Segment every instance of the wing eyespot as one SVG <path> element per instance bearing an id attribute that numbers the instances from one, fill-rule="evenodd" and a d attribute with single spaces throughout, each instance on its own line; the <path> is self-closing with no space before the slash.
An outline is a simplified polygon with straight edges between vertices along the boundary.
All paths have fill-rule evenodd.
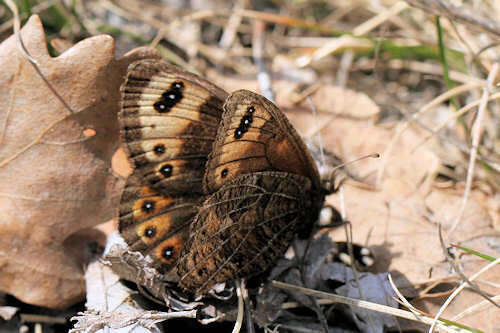
<path id="1" fill-rule="evenodd" d="M 144 236 L 151 239 L 155 237 L 157 233 L 156 228 L 152 226 L 149 227 L 148 226 L 144 232 Z"/>
<path id="2" fill-rule="evenodd" d="M 163 93 L 161 99 L 152 105 L 158 113 L 164 113 L 169 111 L 182 100 L 184 96 L 183 92 L 184 88 L 184 83 L 181 81 L 176 81 L 171 84 L 168 90 Z"/>
<path id="3" fill-rule="evenodd" d="M 158 144 L 154 146 L 153 150 L 156 155 L 159 156 L 165 153 L 166 149 L 165 150 L 165 145 L 163 144 Z"/>
<path id="4" fill-rule="evenodd" d="M 234 139 L 238 139 L 242 138 L 245 133 L 249 130 L 250 126 L 253 121 L 253 114 L 255 111 L 255 107 L 251 106 L 247 108 L 247 112 L 246 113 L 241 119 L 238 127 L 234 132 Z"/>
<path id="5" fill-rule="evenodd" d="M 146 200 L 142 203 L 141 208 L 141 209 L 144 213 L 148 214 L 152 213 L 155 209 L 155 205 L 156 205 L 155 201 L 150 200 Z"/>
<path id="6" fill-rule="evenodd" d="M 169 164 L 165 164 L 160 168 L 160 172 L 165 178 L 169 178 L 172 174 L 173 170 L 173 166 Z"/>
<path id="7" fill-rule="evenodd" d="M 234 133 L 234 138 L 236 139 L 240 139 L 242 137 L 244 133 L 242 129 L 241 128 L 237 128 Z"/>
<path id="8" fill-rule="evenodd" d="M 162 257 L 167 260 L 169 260 L 173 258 L 174 256 L 175 250 L 173 246 L 168 246 L 164 248 L 162 252 Z"/>

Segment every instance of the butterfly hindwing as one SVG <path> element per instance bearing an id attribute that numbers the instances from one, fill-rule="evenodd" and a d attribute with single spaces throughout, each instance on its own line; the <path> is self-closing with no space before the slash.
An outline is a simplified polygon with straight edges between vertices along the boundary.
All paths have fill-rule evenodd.
<path id="1" fill-rule="evenodd" d="M 272 103 L 260 95 L 244 90 L 231 93 L 224 105 L 224 111 L 215 142 L 207 163 L 203 186 L 207 198 L 191 225 L 187 245 L 182 253 L 177 269 L 180 275 L 180 285 L 201 295 L 216 283 L 248 276 L 264 271 L 285 252 L 297 232 L 310 231 L 324 199 L 319 187 L 319 175 L 313 160 L 303 142 L 283 113 Z"/>
<path id="2" fill-rule="evenodd" d="M 206 200 L 191 225 L 189 238 L 178 264 L 178 269 L 181 286 L 198 294 L 203 294 L 216 283 L 254 275 L 263 271 L 285 253 L 301 223 L 309 225 L 310 222 L 305 214 L 313 203 L 312 184 L 306 177 L 282 172 L 258 172 L 240 176 L 226 184 Z"/>
<path id="3" fill-rule="evenodd" d="M 212 193 L 221 187 L 225 183 L 240 175 L 259 171 L 274 170 L 297 174 L 311 179 L 315 188 L 319 188 L 319 175 L 313 160 L 304 143 L 286 117 L 275 105 L 264 97 L 246 90 L 239 90 L 231 94 L 225 102 L 222 123 L 218 131 L 216 140 L 208 161 L 204 178 L 204 188 L 207 193 Z"/>
<path id="4" fill-rule="evenodd" d="M 122 105 L 120 116 L 122 138 L 126 145 L 129 156 L 136 169 L 151 186 L 174 193 L 201 192 L 201 185 L 205 164 L 215 138 L 222 113 L 222 108 L 227 95 L 223 90 L 191 73 L 185 72 L 174 66 L 154 60 L 141 60 L 130 65 L 128 71 L 125 83 L 122 87 Z"/>
<path id="5" fill-rule="evenodd" d="M 139 251 L 152 258 L 154 267 L 163 273 L 173 268 L 188 237 L 189 226 L 198 209 L 199 197 L 163 195 L 144 182 L 141 176 L 134 173 L 128 179 L 122 196 L 120 205 L 119 230 L 122 236 L 128 244 L 131 251 Z"/>

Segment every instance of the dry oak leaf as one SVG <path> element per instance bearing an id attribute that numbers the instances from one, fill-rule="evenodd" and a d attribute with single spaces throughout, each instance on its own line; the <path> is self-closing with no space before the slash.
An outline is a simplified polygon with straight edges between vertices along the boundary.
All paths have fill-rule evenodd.
<path id="1" fill-rule="evenodd" d="M 14 35 L 0 44 L 0 152 L 0 291 L 9 293 L 27 303 L 54 308 L 66 307 L 83 299 L 85 292 L 82 258 L 87 247 L 76 236 L 78 232 L 108 220 L 115 215 L 123 180 L 110 173 L 112 155 L 117 148 L 119 140 L 117 113 L 119 106 L 119 88 L 129 63 L 137 59 L 159 57 L 152 48 L 143 48 L 132 51 L 119 60 L 114 59 L 114 40 L 109 36 L 103 35 L 85 39 L 56 58 L 48 54 L 43 28 L 39 16 L 32 16 L 20 32 L 27 50 L 36 61 L 43 75 L 74 112 L 69 111 L 48 87 L 34 68 L 19 52 Z"/>

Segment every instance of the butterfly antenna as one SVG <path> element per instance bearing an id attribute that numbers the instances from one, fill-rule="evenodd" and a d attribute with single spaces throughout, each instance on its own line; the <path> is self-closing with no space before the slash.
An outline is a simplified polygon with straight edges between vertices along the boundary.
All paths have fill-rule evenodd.
<path id="1" fill-rule="evenodd" d="M 323 168 L 326 164 L 324 152 L 322 139 L 321 136 L 321 131 L 317 131 L 317 136 L 319 144 L 320 156 L 320 167 Z M 309 95 L 306 99 L 311 109 L 315 122 L 315 125 L 319 123 L 317 114 L 316 109 Z"/>
<path id="2" fill-rule="evenodd" d="M 381 154 L 377 153 L 372 153 L 358 158 L 354 160 L 347 162 L 341 164 L 336 166 L 332 169 L 332 173 L 337 170 L 351 164 L 367 158 L 379 158 Z"/>
<path id="3" fill-rule="evenodd" d="M 332 188 L 331 189 L 331 193 L 335 192 L 337 191 L 339 186 L 343 183 L 343 181 L 337 186 L 335 186 L 334 181 L 335 175 L 337 170 L 351 164 L 367 158 L 379 158 L 381 154 L 377 153 L 373 153 L 371 154 L 365 155 L 356 159 L 338 165 L 333 168 L 330 172 L 328 177 L 327 178 L 329 183 Z"/>

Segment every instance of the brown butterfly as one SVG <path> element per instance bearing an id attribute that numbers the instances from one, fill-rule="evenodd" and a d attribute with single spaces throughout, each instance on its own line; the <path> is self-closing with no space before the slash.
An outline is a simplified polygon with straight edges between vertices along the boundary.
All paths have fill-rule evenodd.
<path id="1" fill-rule="evenodd" d="M 322 188 L 318 171 L 307 148 L 286 117 L 276 106 L 264 97 L 246 90 L 240 90 L 229 94 L 200 77 L 158 60 L 142 60 L 131 65 L 122 89 L 122 105 L 120 116 L 122 138 L 136 170 L 129 178 L 121 200 L 119 230 L 131 249 L 150 256 L 155 267 L 162 272 L 175 274 L 181 287 L 196 294 L 204 294 L 216 283 L 247 277 L 268 269 L 286 250 L 298 232 L 307 234 L 316 220 L 327 192 Z"/>

